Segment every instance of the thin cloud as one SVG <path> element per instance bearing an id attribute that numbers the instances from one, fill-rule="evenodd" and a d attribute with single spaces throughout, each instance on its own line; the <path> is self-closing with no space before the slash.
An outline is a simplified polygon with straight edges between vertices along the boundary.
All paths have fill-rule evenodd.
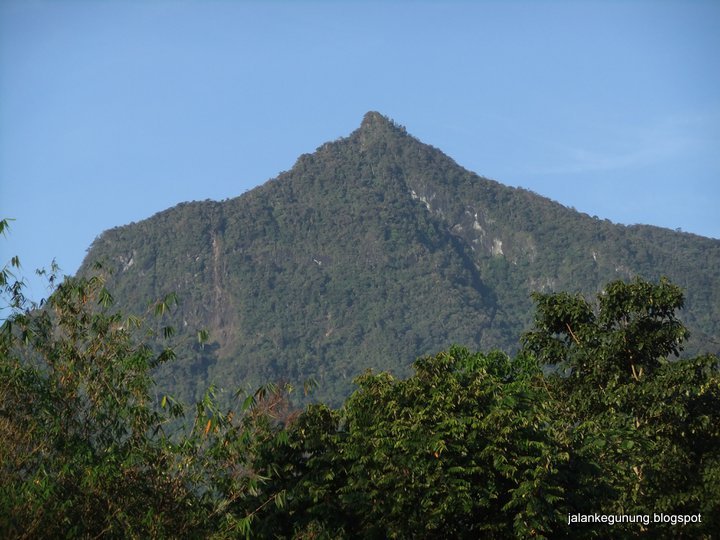
<path id="1" fill-rule="evenodd" d="M 720 135 L 717 128 L 720 115 L 714 113 L 703 115 L 693 114 L 668 116 L 647 127 L 627 126 L 614 126 L 611 130 L 607 125 L 602 131 L 616 134 L 608 140 L 599 141 L 597 146 L 613 147 L 606 150 L 570 145 L 560 141 L 543 141 L 544 145 L 552 147 L 553 163 L 528 167 L 524 172 L 532 174 L 573 174 L 641 168 L 650 166 L 670 160 L 690 159 L 693 154 L 701 153 L 707 156 L 715 152 L 720 145 Z"/>

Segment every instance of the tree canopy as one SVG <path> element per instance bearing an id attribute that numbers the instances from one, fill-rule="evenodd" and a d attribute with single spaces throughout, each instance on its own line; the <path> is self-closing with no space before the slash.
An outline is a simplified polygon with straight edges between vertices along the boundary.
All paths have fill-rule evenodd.
<path id="1" fill-rule="evenodd" d="M 675 315 L 684 303 L 681 290 L 666 280 L 609 283 L 595 300 L 569 294 L 535 294 L 536 314 L 533 328 L 523 336 L 521 351 L 513 357 L 499 351 L 474 352 L 459 346 L 417 360 L 407 379 L 369 371 L 355 380 L 355 391 L 338 409 L 318 402 L 297 410 L 289 398 L 290 386 L 269 384 L 248 395 L 236 395 L 231 408 L 218 405 L 219 388 L 207 388 L 204 397 L 188 408 L 160 390 L 152 379 L 153 366 L 173 361 L 174 348 L 203 346 L 180 341 L 162 319 L 174 308 L 172 295 L 150 305 L 147 320 L 117 312 L 100 270 L 91 278 L 65 278 L 42 306 L 25 305 L 15 259 L 0 272 L 0 284 L 7 314 L 0 330 L 0 531 L 8 538 L 163 538 L 167 537 L 258 538 L 420 538 L 453 537 L 622 538 L 641 533 L 666 537 L 709 538 L 720 526 L 720 382 L 718 357 L 708 355 L 676 360 L 688 333 Z M 572 517 L 593 515 L 649 517 L 616 524 L 572 522 Z M 658 515 L 687 517 L 687 523 L 675 524 L 655 520 Z"/>

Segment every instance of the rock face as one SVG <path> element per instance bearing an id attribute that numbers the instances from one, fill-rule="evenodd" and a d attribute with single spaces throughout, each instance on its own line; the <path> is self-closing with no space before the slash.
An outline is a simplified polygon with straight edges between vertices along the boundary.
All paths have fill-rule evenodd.
<path id="1" fill-rule="evenodd" d="M 142 312 L 149 301 L 174 290 L 181 301 L 171 323 L 190 344 L 198 328 L 209 329 L 211 344 L 203 349 L 181 346 L 178 361 L 159 372 L 160 383 L 183 398 L 193 397 L 212 381 L 228 389 L 275 380 L 301 382 L 311 377 L 319 383 L 316 396 L 335 403 L 349 391 L 352 377 L 368 368 L 388 369 L 404 375 L 413 359 L 456 343 L 482 349 L 499 348 L 512 352 L 531 318 L 531 291 L 567 290 L 593 294 L 609 281 L 639 275 L 652 280 L 664 275 L 687 290 L 685 320 L 695 337 L 689 349 L 717 351 L 720 333 L 720 241 L 648 226 L 622 226 L 587 216 L 525 190 L 506 187 L 465 170 L 441 152 L 412 138 L 404 129 L 378 113 L 370 112 L 351 136 L 320 146 L 315 153 L 302 155 L 290 171 L 233 200 L 184 203 L 141 222 L 106 231 L 93 244 L 79 273 L 88 273 L 92 263 L 100 259 L 115 270 L 109 284 L 123 311 Z"/>

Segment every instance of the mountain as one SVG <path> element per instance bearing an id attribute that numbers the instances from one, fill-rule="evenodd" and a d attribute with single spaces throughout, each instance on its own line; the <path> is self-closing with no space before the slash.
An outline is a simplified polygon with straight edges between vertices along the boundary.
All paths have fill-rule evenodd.
<path id="1" fill-rule="evenodd" d="M 211 381 L 229 389 L 280 379 L 298 383 L 313 376 L 319 384 L 315 396 L 335 403 L 347 394 L 353 377 L 367 368 L 390 370 L 403 375 L 416 357 L 442 350 L 454 343 L 485 350 L 496 347 L 512 352 L 533 314 L 530 292 L 566 290 L 594 294 L 608 281 L 640 275 L 650 280 L 665 275 L 686 290 L 686 311 L 681 315 L 693 334 L 687 352 L 720 350 L 720 241 L 649 226 L 622 226 L 577 212 L 524 189 L 511 188 L 465 170 L 440 151 L 413 138 L 406 130 L 378 113 L 369 112 L 351 136 L 321 145 L 314 153 L 302 155 L 291 170 L 235 199 L 180 204 L 146 220 L 106 231 L 94 241 L 79 272 L 87 275 L 96 260 L 115 270 L 108 283 L 123 311 L 142 312 L 149 301 L 174 290 L 181 302 L 171 318 L 180 335 L 190 340 L 200 327 L 210 331 L 209 347 L 186 346 L 176 362 L 161 369 L 158 379 L 184 398 L 196 397 Z"/>

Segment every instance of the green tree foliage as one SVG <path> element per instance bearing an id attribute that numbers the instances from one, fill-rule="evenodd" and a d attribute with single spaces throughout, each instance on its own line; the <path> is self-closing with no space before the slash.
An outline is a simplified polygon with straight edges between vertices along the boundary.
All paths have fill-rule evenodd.
<path id="1" fill-rule="evenodd" d="M 563 492 L 559 470 L 568 458 L 567 449 L 549 434 L 550 413 L 544 389 L 536 384 L 542 373 L 531 363 L 513 362 L 503 353 L 473 354 L 457 346 L 447 352 L 416 361 L 414 376 L 400 381 L 386 373 L 362 375 L 357 382 L 359 387 L 339 412 L 322 405 L 310 406 L 277 435 L 269 451 L 261 454 L 262 469 L 275 472 L 262 489 L 286 494 L 287 506 L 271 510 L 260 526 L 264 536 L 302 534 L 320 530 L 329 535 L 362 538 L 456 537 L 463 538 L 511 535 L 542 537 L 564 518 L 558 511 Z M 257 501 L 269 496 L 262 492 Z"/>
<path id="2" fill-rule="evenodd" d="M 533 295 L 537 306 L 536 329 L 525 334 L 524 339 L 527 348 L 548 364 L 559 364 L 570 368 L 572 384 L 602 385 L 627 383 L 631 380 L 639 381 L 644 375 L 652 376 L 671 354 L 678 356 L 689 333 L 676 316 L 676 310 L 683 308 L 683 295 L 680 289 L 662 278 L 657 286 L 637 278 L 631 283 L 619 282 L 610 283 L 599 297 L 597 313 L 584 297 L 565 293 L 548 295 L 537 293 Z"/>
<path id="3" fill-rule="evenodd" d="M 720 530 L 717 480 L 720 476 L 720 382 L 718 357 L 709 355 L 679 361 L 668 358 L 680 353 L 688 333 L 675 314 L 683 305 L 683 295 L 679 288 L 663 278 L 656 284 L 637 279 L 629 283 L 617 281 L 609 284 L 593 305 L 582 297 L 566 294 L 534 295 L 537 306 L 535 328 L 523 337 L 525 348 L 543 362 L 557 366 L 561 372 L 547 378 L 555 394 L 557 413 L 575 451 L 568 474 L 574 488 L 568 491 L 571 509 L 581 513 L 601 512 L 611 514 L 703 514 L 703 525 L 683 527 L 683 534 L 693 538 L 703 531 Z"/>
<path id="4" fill-rule="evenodd" d="M 459 346 L 415 361 L 413 374 L 405 379 L 370 371 L 356 379 L 356 390 L 338 410 L 321 403 L 294 410 L 287 385 L 265 385 L 249 396 L 237 395 L 232 408 L 219 406 L 220 389 L 209 387 L 188 413 L 172 397 L 158 393 L 151 376 L 153 366 L 173 361 L 174 330 L 161 322 L 149 324 L 116 311 L 102 276 L 64 279 L 43 306 L 26 306 L 16 273 L 20 262 L 14 259 L 0 271 L 0 287 L 7 314 L 0 330 L 0 533 L 7 538 L 240 538 L 479 538 L 624 538 L 644 532 L 651 537 L 710 538 L 720 527 L 720 380 L 717 356 L 669 360 L 680 351 L 688 333 L 675 315 L 684 302 L 680 289 L 666 281 L 611 282 L 594 302 L 573 294 L 538 294 L 535 327 L 523 337 L 523 349 L 514 359 L 501 352 L 473 353 Z M 702 522 L 672 527 L 667 524 L 568 525 L 569 514 L 701 514 Z M 161 318 L 174 310 L 174 296 L 167 296 L 149 309 Z"/>
<path id="5" fill-rule="evenodd" d="M 244 505 L 236 509 L 232 503 L 254 491 L 263 478 L 249 467 L 249 459 L 271 419 L 270 412 L 258 408 L 266 389 L 248 397 L 236 411 L 219 409 L 212 389 L 198 402 L 186 428 L 172 429 L 183 416 L 183 407 L 170 396 L 157 397 L 151 375 L 152 368 L 175 357 L 172 347 L 155 349 L 147 343 L 158 343 L 156 332 L 136 316 L 125 317 L 115 311 L 101 272 L 90 278 L 64 278 L 44 305 L 27 305 L 22 295 L 22 282 L 13 275 L 20 267 L 16 257 L 0 271 L 0 291 L 7 304 L 0 332 L 0 536 L 7 538 L 130 538 L 203 537 L 233 538 L 249 533 L 254 513 Z M 151 306 L 159 317 L 172 309 L 172 294 Z M 173 328 L 160 327 L 165 338 L 173 337 Z M 6 229 L 7 221 L 0 221 L 0 231 Z"/>
<path id="6" fill-rule="evenodd" d="M 536 295 L 537 311 L 535 327 L 524 336 L 524 351 L 512 360 L 502 353 L 472 354 L 461 347 L 416 361 L 414 376 L 399 380 L 386 373 L 362 375 L 356 382 L 359 387 L 339 411 L 313 406 L 285 426 L 279 426 L 268 450 L 259 457 L 263 468 L 272 473 L 263 489 L 286 494 L 287 507 L 273 509 L 262 523 L 263 536 L 311 535 L 321 531 L 331 537 L 515 537 L 622 538 L 642 533 L 671 537 L 706 538 L 720 526 L 717 520 L 720 436 L 720 381 L 717 356 L 672 361 L 666 357 L 679 353 L 688 333 L 675 316 L 684 301 L 679 289 L 665 280 L 654 283 L 636 280 L 610 283 L 594 304 L 579 295 L 560 294 Z M 648 516 L 649 523 L 568 525 L 569 514 Z M 655 514 L 700 515 L 703 521 L 675 527 L 653 521 Z M 546 375 L 540 366 L 554 369 Z"/>
<path id="7" fill-rule="evenodd" d="M 169 530 L 193 532 L 193 523 L 174 523 L 175 515 L 187 515 L 193 495 L 170 471 L 172 456 L 166 452 L 160 438 L 152 439 L 162 427 L 164 421 L 151 405 L 149 368 L 172 357 L 167 349 L 156 355 L 150 347 L 131 338 L 136 319 L 122 319 L 119 314 L 88 309 L 93 304 L 109 305 L 111 298 L 99 279 L 65 279 L 43 308 L 17 312 L 5 321 L 0 338 L 0 437 L 2 447 L 0 465 L 0 528 L 11 536 L 36 537 L 82 537 L 102 534 L 117 536 L 164 535 Z"/>
<path id="8" fill-rule="evenodd" d="M 512 363 L 504 353 L 470 354 L 466 349 L 454 348 L 448 352 L 416 361 L 416 375 L 404 381 L 396 381 L 386 375 L 365 375 L 358 380 L 359 388 L 346 404 L 347 437 L 344 454 L 348 460 L 348 485 L 341 489 L 346 504 L 360 513 L 362 526 L 375 537 L 423 537 L 442 536 L 474 538 L 512 532 L 518 536 L 543 536 L 559 518 L 556 506 L 563 492 L 557 468 L 567 459 L 567 452 L 545 430 L 550 420 L 543 389 L 535 384 L 540 373 L 534 366 L 519 362 Z"/>

